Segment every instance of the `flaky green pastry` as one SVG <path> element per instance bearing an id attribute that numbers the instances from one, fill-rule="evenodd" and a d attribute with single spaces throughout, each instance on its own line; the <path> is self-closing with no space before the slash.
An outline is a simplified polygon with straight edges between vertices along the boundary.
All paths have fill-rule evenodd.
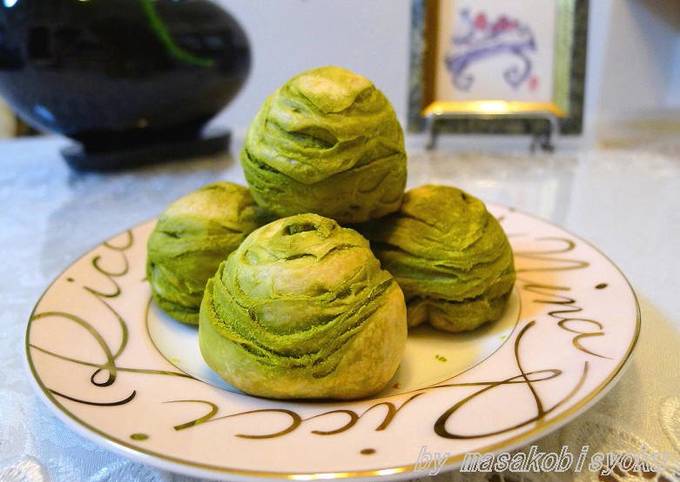
<path id="1" fill-rule="evenodd" d="M 175 201 L 161 215 L 148 241 L 147 248 L 147 277 L 151 285 L 153 298 L 160 307 L 173 318 L 186 323 L 197 324 L 200 305 L 207 280 L 214 275 L 221 261 L 237 247 L 249 233 L 267 221 L 262 211 L 255 203 L 245 187 L 227 182 L 217 182 L 203 187 Z"/>
<path id="2" fill-rule="evenodd" d="M 343 68 L 329 66 L 304 72 L 292 78 L 267 98 L 250 126 L 240 159 L 255 201 L 264 208 L 280 216 L 311 212 L 335 219 L 342 223 L 356 223 L 379 217 L 397 210 L 401 202 L 406 180 L 406 158 L 402 129 L 388 100 L 368 79 Z"/>
<path id="3" fill-rule="evenodd" d="M 304 214 L 277 220 L 255 231 L 230 255 L 207 285 L 200 312 L 199 335 L 200 350 L 207 364 L 229 383 L 249 394 L 273 398 L 322 398 L 351 399 L 363 397 L 380 391 L 395 373 L 404 352 L 407 334 L 406 311 L 403 294 L 391 275 L 383 270 L 371 251 L 367 240 L 354 230 L 341 227 L 333 220 L 313 214 Z"/>
<path id="4" fill-rule="evenodd" d="M 488 321 L 492 321 L 501 317 L 515 280 L 513 257 L 507 237 L 497 220 L 489 212 L 481 201 L 458 189 L 446 186 L 426 185 L 407 192 L 399 212 L 365 225 L 360 228 L 370 241 L 373 250 L 385 269 L 394 275 L 404 292 L 407 301 L 409 326 L 416 326 L 426 322 L 439 329 L 452 332 L 471 330 Z"/>

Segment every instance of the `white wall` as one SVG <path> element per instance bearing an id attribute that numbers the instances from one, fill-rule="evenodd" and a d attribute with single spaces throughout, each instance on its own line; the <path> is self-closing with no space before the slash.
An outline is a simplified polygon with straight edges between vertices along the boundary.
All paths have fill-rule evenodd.
<path id="1" fill-rule="evenodd" d="M 250 37 L 254 56 L 253 70 L 244 89 L 216 120 L 218 124 L 228 126 L 240 133 L 244 130 L 266 96 L 295 73 L 316 66 L 334 64 L 348 67 L 372 79 L 392 101 L 401 120 L 406 119 L 408 90 L 410 9 L 410 0 L 217 0 L 239 20 Z M 590 0 L 589 45 L 586 86 L 585 123 L 587 131 L 593 132 L 597 124 L 631 116 L 640 111 L 651 111 L 668 106 L 671 101 L 680 106 L 680 0 Z"/>
<path id="2" fill-rule="evenodd" d="M 239 131 L 245 129 L 265 98 L 289 78 L 300 71 L 319 66 L 334 64 L 349 68 L 368 77 L 381 89 L 392 102 L 401 120 L 406 119 L 410 16 L 410 1 L 403 0 L 218 0 L 226 9 L 237 18 L 250 38 L 254 59 L 250 77 L 239 95 L 215 121 Z"/>
<path id="3" fill-rule="evenodd" d="M 677 0 L 590 0 L 589 43 L 586 90 L 587 94 L 586 108 L 587 124 L 589 128 L 633 117 L 639 114 L 662 110 L 668 106 L 668 97 L 678 84 L 673 78 L 676 45 L 680 39 L 680 8 Z"/>

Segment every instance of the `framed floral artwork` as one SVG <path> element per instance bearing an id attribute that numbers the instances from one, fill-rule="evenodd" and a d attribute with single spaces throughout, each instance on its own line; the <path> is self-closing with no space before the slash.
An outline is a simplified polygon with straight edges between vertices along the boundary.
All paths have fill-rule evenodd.
<path id="1" fill-rule="evenodd" d="M 409 128 L 413 131 L 423 130 L 429 117 L 440 116 L 443 121 L 438 129 L 451 132 L 518 133 L 536 133 L 545 130 L 550 118 L 555 120 L 555 127 L 562 134 L 579 134 L 582 129 L 588 10 L 588 0 L 412 0 L 411 62 Z"/>

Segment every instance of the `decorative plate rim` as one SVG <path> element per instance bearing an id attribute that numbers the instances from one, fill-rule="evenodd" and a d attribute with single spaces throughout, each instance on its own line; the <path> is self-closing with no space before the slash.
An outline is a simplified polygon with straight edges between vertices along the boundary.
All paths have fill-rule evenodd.
<path id="1" fill-rule="evenodd" d="M 81 419 L 69 411 L 51 394 L 38 375 L 31 357 L 29 340 L 32 321 L 37 308 L 44 297 L 67 270 L 109 239 L 123 233 L 123 230 L 97 243 L 67 265 L 46 287 L 35 303 L 30 313 L 24 338 L 25 360 L 34 389 L 48 409 L 71 429 L 91 441 L 112 451 L 134 460 L 159 468 L 189 475 L 209 478 L 214 480 L 221 479 L 225 475 L 234 476 L 241 480 L 272 479 L 291 480 L 344 479 L 364 479 L 370 477 L 385 477 L 390 476 L 394 479 L 403 479 L 418 476 L 424 470 L 416 470 L 416 463 L 366 470 L 317 472 L 281 472 L 231 468 L 196 462 L 162 454 L 140 447 L 106 434 Z M 635 330 L 628 347 L 618 364 L 601 383 L 572 406 L 548 420 L 538 420 L 530 430 L 493 444 L 485 445 L 475 450 L 480 453 L 494 453 L 503 448 L 510 450 L 523 446 L 543 436 L 548 428 L 558 429 L 589 409 L 607 393 L 618 381 L 628 366 L 640 335 L 642 322 L 639 301 L 632 284 L 616 263 L 593 243 L 555 223 L 539 216 L 498 203 L 487 203 L 487 206 L 495 206 L 523 215 L 561 230 L 590 247 L 607 261 L 621 276 L 630 290 L 635 306 Z M 463 461 L 465 453 L 447 457 L 441 468 L 441 472 L 453 470 Z M 130 226 L 127 230 L 133 230 L 153 221 L 158 217 L 152 217 Z M 483 360 L 489 360 L 498 349 Z M 158 351 L 154 343 L 153 348 Z"/>

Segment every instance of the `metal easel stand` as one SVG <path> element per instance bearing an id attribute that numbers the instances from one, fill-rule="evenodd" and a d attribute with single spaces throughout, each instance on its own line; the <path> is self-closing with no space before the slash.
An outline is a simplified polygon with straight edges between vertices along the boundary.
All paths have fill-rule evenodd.
<path id="1" fill-rule="evenodd" d="M 530 146 L 530 150 L 533 154 L 539 148 L 545 152 L 553 152 L 555 148 L 553 141 L 559 137 L 559 126 L 557 116 L 550 112 L 544 111 L 513 113 L 481 114 L 476 112 L 464 113 L 432 113 L 426 117 L 426 131 L 428 135 L 428 141 L 426 145 L 426 150 L 433 150 L 436 146 L 438 133 L 435 125 L 440 121 L 462 119 L 480 119 L 495 120 L 503 118 L 540 119 L 547 120 L 549 124 L 549 129 L 545 132 L 533 134 Z"/>

